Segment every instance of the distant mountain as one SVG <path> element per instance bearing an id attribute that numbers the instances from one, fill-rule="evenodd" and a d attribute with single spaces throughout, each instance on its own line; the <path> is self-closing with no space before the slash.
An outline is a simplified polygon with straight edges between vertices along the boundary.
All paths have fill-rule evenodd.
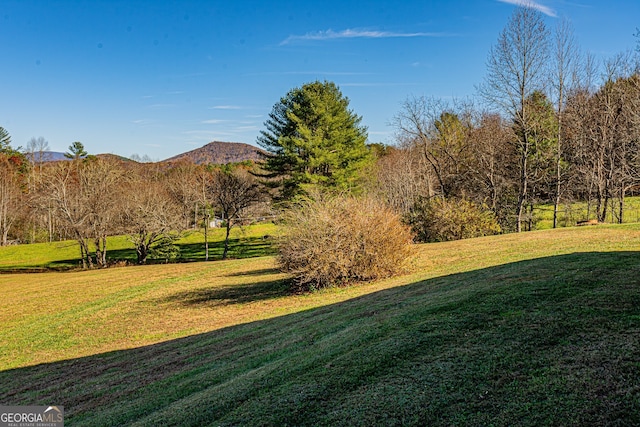
<path id="1" fill-rule="evenodd" d="M 47 162 L 66 161 L 71 160 L 64 155 L 66 154 L 62 152 L 44 151 L 42 153 L 38 152 L 33 154 L 36 162 L 42 161 Z M 118 155 L 105 153 L 107 154 L 100 154 L 96 155 L 97 157 L 113 159 L 131 162 L 132 160 Z M 26 157 L 29 158 L 33 155 L 30 153 L 25 153 Z"/>
<path id="2" fill-rule="evenodd" d="M 165 160 L 163 162 L 189 161 L 198 164 L 224 164 L 241 162 L 248 160 L 257 161 L 262 159 L 259 153 L 264 151 L 256 147 L 243 143 L 214 141 L 200 148 L 183 153 Z"/>
<path id="3" fill-rule="evenodd" d="M 235 142 L 226 142 L 214 141 L 204 146 L 175 156 L 165 160 L 163 162 L 171 163 L 181 161 L 188 161 L 197 164 L 223 164 L 243 162 L 248 160 L 257 161 L 262 159 L 259 153 L 264 151 L 248 144 Z M 45 151 L 41 153 L 34 153 L 35 161 L 59 161 L 68 160 L 62 152 Z M 132 162 L 132 160 L 118 155 L 110 154 L 98 154 L 97 157 L 111 158 L 123 161 Z M 30 157 L 29 153 L 26 157 Z"/>

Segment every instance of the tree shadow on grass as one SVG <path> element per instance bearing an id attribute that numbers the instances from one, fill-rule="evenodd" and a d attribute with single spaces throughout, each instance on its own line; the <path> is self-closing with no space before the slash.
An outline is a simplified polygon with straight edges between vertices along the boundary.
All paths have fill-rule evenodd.
<path id="1" fill-rule="evenodd" d="M 229 246 L 228 259 L 240 259 L 271 255 L 275 254 L 275 248 L 271 240 L 266 240 L 260 237 L 244 237 L 240 238 L 233 238 L 229 240 Z M 205 260 L 205 248 L 204 243 L 192 243 L 190 244 L 176 244 L 180 249 L 180 259 L 187 261 L 201 261 Z M 209 259 L 221 259 L 224 249 L 224 241 L 209 242 Z"/>
<path id="2" fill-rule="evenodd" d="M 291 295 L 292 291 L 290 283 L 286 280 L 276 280 L 253 283 L 238 284 L 199 289 L 177 293 L 161 299 L 157 302 L 166 303 L 172 303 L 187 306 L 192 306 L 211 307 L 247 303 L 274 299 Z"/>
<path id="3" fill-rule="evenodd" d="M 260 237 L 243 237 L 229 240 L 229 246 L 228 259 L 242 259 L 273 255 L 277 252 L 272 240 Z M 61 272 L 82 269 L 82 264 L 80 258 L 57 260 L 44 265 L 12 266 L 0 266 L 0 274 L 33 273 L 51 272 L 56 271 Z M 184 263 L 205 261 L 205 250 L 204 243 L 195 243 L 183 244 L 177 243 L 180 253 L 179 257 L 174 260 L 157 259 L 149 258 L 146 264 Z M 107 249 L 107 258 L 109 265 L 116 265 L 120 263 L 132 265 L 137 265 L 137 257 L 135 249 L 131 248 L 119 249 Z M 224 249 L 224 242 L 217 241 L 209 243 L 209 260 L 221 260 Z"/>
<path id="4" fill-rule="evenodd" d="M 224 276 L 226 277 L 255 277 L 265 275 L 274 274 L 278 274 L 280 271 L 276 268 L 268 268 L 264 269 L 259 269 L 243 272 L 231 273 Z"/>
<path id="5" fill-rule="evenodd" d="M 591 253 L 554 256 L 500 265 L 416 282 L 317 308 L 136 348 L 0 372 L 0 403 L 4 405 L 63 404 L 68 425 L 98 426 L 139 424 L 144 425 L 490 425 L 640 425 L 640 393 L 637 362 L 640 358 L 640 287 L 638 283 L 640 257 L 637 252 Z M 266 300 L 284 291 L 284 282 L 269 281 L 174 295 L 175 302 L 198 305 L 216 301 Z"/>

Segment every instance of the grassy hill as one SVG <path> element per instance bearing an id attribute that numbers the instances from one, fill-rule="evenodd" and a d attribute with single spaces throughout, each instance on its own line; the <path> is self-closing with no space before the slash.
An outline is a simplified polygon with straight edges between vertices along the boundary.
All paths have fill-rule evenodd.
<path id="1" fill-rule="evenodd" d="M 499 425 L 639 425 L 640 419 L 640 225 L 558 229 L 420 246 L 413 274 L 371 284 L 291 296 L 284 277 L 274 269 L 274 258 L 264 257 L 224 262 L 150 266 L 83 272 L 0 275 L 0 371 L 0 404 L 64 404 L 67 425 Z"/>

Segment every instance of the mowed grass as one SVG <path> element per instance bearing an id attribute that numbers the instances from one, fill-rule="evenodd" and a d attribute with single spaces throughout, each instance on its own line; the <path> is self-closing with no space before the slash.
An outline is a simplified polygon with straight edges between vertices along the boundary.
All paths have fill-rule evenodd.
<path id="1" fill-rule="evenodd" d="M 277 272 L 271 256 L 221 262 L 147 266 L 84 272 L 0 275 L 0 334 L 0 404 L 64 404 L 67 425 L 330 425 L 640 425 L 640 225 L 560 229 L 419 246 L 412 274 L 380 282 L 301 295 L 290 295 L 285 276 Z"/>
<path id="2" fill-rule="evenodd" d="M 59 242 L 28 244 L 0 247 L 0 272 L 24 271 L 28 272 L 52 270 L 62 271 L 81 267 L 80 252 L 78 243 L 72 240 Z M 273 244 L 277 229 L 273 223 L 262 223 L 241 227 L 233 227 L 230 234 L 230 241 L 229 258 L 244 258 L 274 254 Z M 189 230 L 176 242 L 181 254 L 175 262 L 205 261 L 205 254 L 204 235 L 202 230 Z M 130 263 L 135 263 L 137 258 L 133 245 L 126 236 L 108 236 L 107 257 L 109 262 L 124 261 Z M 220 228 L 209 229 L 208 235 L 210 260 L 222 258 L 225 229 Z M 165 261 L 149 259 L 149 263 L 156 263 Z"/>
<path id="3" fill-rule="evenodd" d="M 571 227 L 576 226 L 577 222 L 596 218 L 595 209 L 595 201 L 593 201 L 588 216 L 588 207 L 586 202 L 576 202 L 569 204 L 564 204 L 559 207 L 558 222 L 558 227 Z M 535 207 L 534 212 L 535 229 L 539 230 L 550 229 L 553 227 L 553 204 L 539 205 Z M 625 223 L 633 223 L 640 222 L 640 197 L 636 196 L 625 198 L 623 221 Z M 611 224 L 619 222 L 618 217 L 619 210 L 618 199 L 610 200 L 607 212 L 606 222 Z"/>

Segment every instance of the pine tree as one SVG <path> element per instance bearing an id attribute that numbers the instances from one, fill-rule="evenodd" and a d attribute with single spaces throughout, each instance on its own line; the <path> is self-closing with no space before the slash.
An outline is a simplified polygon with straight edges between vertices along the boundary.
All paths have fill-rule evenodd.
<path id="1" fill-rule="evenodd" d="M 0 128 L 0 152 L 8 152 L 12 150 L 11 147 L 11 138 L 8 132 L 5 128 L 1 127 Z"/>
<path id="2" fill-rule="evenodd" d="M 271 182 L 281 188 L 280 197 L 284 199 L 290 198 L 313 187 L 317 187 L 347 190 L 356 187 L 361 170 L 371 157 L 366 145 L 367 135 L 366 127 L 361 126 L 361 118 L 348 108 L 349 101 L 334 83 L 317 81 L 292 90 L 274 106 L 265 124 L 266 128 L 258 138 L 258 144 L 267 151 L 266 157 L 263 167 L 267 173 L 262 176 L 272 178 Z"/>
<path id="3" fill-rule="evenodd" d="M 81 142 L 77 141 L 72 143 L 69 147 L 69 152 L 64 152 L 64 156 L 69 159 L 76 160 L 87 157 L 88 155 L 87 151 L 86 151 L 84 146 Z"/>

